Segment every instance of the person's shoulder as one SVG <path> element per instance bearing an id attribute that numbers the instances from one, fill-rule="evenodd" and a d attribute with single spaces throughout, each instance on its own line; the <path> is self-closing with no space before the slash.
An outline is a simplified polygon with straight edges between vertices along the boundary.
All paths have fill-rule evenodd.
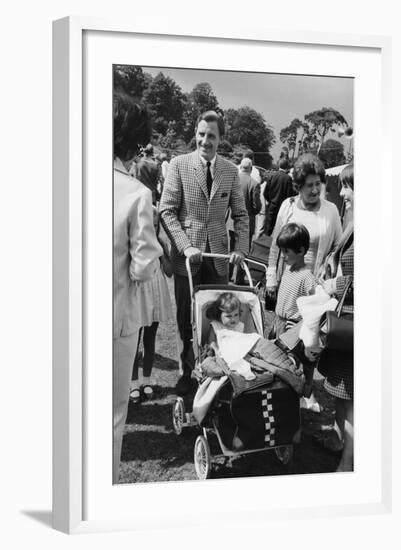
<path id="1" fill-rule="evenodd" d="M 337 206 L 332 202 L 324 198 L 321 198 L 321 204 L 324 210 L 328 211 L 333 214 L 339 214 Z"/>
<path id="2" fill-rule="evenodd" d="M 315 280 L 315 277 L 309 267 L 304 266 L 300 271 L 301 274 L 304 279 L 313 280 Z"/>
<path id="3" fill-rule="evenodd" d="M 173 169 L 176 167 L 180 168 L 193 164 L 195 164 L 198 158 L 197 151 L 178 155 L 171 159 L 169 166 Z"/>
<path id="4" fill-rule="evenodd" d="M 295 205 L 297 196 L 290 196 L 292 197 L 288 197 L 282 202 L 281 207 L 280 209 L 284 210 L 288 209 L 294 205 Z"/>
<path id="5" fill-rule="evenodd" d="M 239 172 L 238 166 L 236 165 L 231 161 L 227 159 L 220 155 L 217 155 L 216 160 L 218 166 L 227 171 L 229 171 L 238 174 Z"/>

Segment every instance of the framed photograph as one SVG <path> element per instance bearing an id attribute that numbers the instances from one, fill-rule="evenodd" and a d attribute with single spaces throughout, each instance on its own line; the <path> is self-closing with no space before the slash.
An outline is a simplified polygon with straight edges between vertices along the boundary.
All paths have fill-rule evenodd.
<path id="1" fill-rule="evenodd" d="M 287 518 L 390 512 L 391 503 L 390 434 L 384 427 L 390 422 L 391 359 L 387 339 L 389 322 L 385 312 L 392 298 L 383 292 L 387 284 L 383 261 L 372 270 L 372 250 L 383 248 L 382 237 L 389 229 L 382 198 L 383 183 L 391 179 L 386 161 L 390 121 L 390 40 L 385 37 L 354 36 L 247 29 L 210 29 L 208 37 L 194 26 L 184 35 L 172 26 L 166 35 L 140 25 L 71 17 L 54 22 L 53 47 L 54 144 L 53 155 L 53 508 L 54 528 L 70 533 L 106 530 L 155 528 L 154 517 L 159 528 L 198 525 L 205 521 L 198 511 L 208 508 L 207 521 L 264 521 L 266 517 Z M 196 479 L 209 478 L 210 452 L 205 430 L 193 424 L 185 400 L 177 401 L 175 384 L 183 371 L 173 318 L 151 319 L 159 323 L 153 373 L 145 377 L 141 388 L 136 374 L 129 381 L 131 393 L 118 474 L 113 477 L 113 388 L 116 343 L 113 339 L 113 249 L 116 215 L 115 170 L 116 151 L 113 100 L 120 92 L 146 107 L 153 120 L 153 133 L 137 139 L 135 151 L 117 169 L 142 182 L 141 164 L 148 154 L 158 174 L 154 184 L 146 183 L 162 216 L 169 207 L 162 194 L 172 186 L 171 166 L 163 177 L 161 164 L 166 160 L 177 168 L 176 157 L 206 150 L 197 118 L 202 102 L 225 119 L 226 132 L 216 151 L 231 167 L 250 155 L 262 182 L 267 181 L 269 172 L 287 163 L 288 172 L 304 151 L 319 154 L 328 175 L 325 192 L 340 211 L 342 203 L 336 178 L 346 165 L 353 165 L 357 182 L 354 222 L 356 236 L 354 359 L 354 465 L 352 471 L 336 472 L 339 456 L 320 448 L 315 428 L 334 421 L 334 393 L 320 410 L 301 413 L 301 427 L 305 444 L 295 456 L 295 467 L 284 469 L 293 447 L 268 426 L 272 452 L 249 454 L 233 468 L 231 455 L 217 452 L 222 461 L 212 478 L 194 483 Z M 243 450 L 242 432 L 227 428 L 232 449 Z M 174 99 L 168 115 L 160 107 L 166 87 Z M 174 278 L 163 278 L 171 298 L 171 315 L 175 307 Z M 317 117 L 331 119 L 323 134 L 318 131 Z M 325 399 L 322 376 L 316 386 L 318 398 Z M 254 146 L 244 130 L 260 131 Z M 183 423 L 190 437 L 179 438 Z M 225 435 L 216 438 L 226 449 Z M 161 224 L 168 235 L 168 223 Z M 145 374 L 144 356 L 140 364 Z"/>

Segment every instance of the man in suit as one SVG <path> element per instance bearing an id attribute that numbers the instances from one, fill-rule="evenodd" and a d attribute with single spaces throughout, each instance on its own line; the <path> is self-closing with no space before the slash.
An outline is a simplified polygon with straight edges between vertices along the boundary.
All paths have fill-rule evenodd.
<path id="1" fill-rule="evenodd" d="M 208 111 L 198 117 L 195 136 L 197 151 L 174 158 L 170 164 L 160 203 L 160 215 L 164 228 L 172 243 L 172 259 L 174 267 L 175 295 L 177 310 L 177 326 L 183 348 L 180 357 L 183 375 L 178 382 L 176 388 L 178 394 L 185 395 L 191 389 L 191 374 L 194 364 L 194 357 L 191 339 L 190 309 L 191 299 L 185 263 L 186 258 L 190 259 L 194 285 L 210 283 L 228 284 L 228 265 L 225 260 L 205 258 L 202 263 L 201 254 L 205 252 L 228 254 L 228 239 L 225 221 L 227 209 L 231 209 L 236 237 L 235 247 L 230 256 L 230 262 L 238 265 L 248 252 L 249 223 L 243 195 L 239 182 L 237 166 L 216 154 L 219 143 L 224 133 L 224 121 L 215 111 Z"/>
<path id="2" fill-rule="evenodd" d="M 293 196 L 297 194 L 293 187 L 291 176 L 287 172 L 289 165 L 287 158 L 282 158 L 279 162 L 279 170 L 271 172 L 268 174 L 264 191 L 264 198 L 267 202 L 264 226 L 263 231 L 266 235 L 270 236 L 273 232 L 279 210 L 282 203 L 286 198 Z"/>
<path id="3" fill-rule="evenodd" d="M 249 245 L 250 247 L 255 229 L 255 221 L 256 215 L 261 211 L 260 185 L 251 175 L 253 166 L 250 158 L 245 157 L 241 162 L 240 167 L 239 176 L 241 188 L 244 195 L 245 203 L 249 218 Z"/>
<path id="4" fill-rule="evenodd" d="M 136 317 L 137 311 L 136 283 L 150 279 L 155 272 L 162 250 L 157 240 L 153 224 L 151 193 L 141 182 L 131 176 L 128 171 L 130 162 L 137 149 L 137 144 L 143 140 L 145 134 L 148 140 L 148 114 L 144 108 L 136 104 L 133 99 L 122 92 L 114 92 L 114 167 L 113 182 L 114 204 L 113 259 L 113 483 L 118 482 L 123 431 L 127 414 L 132 370 L 137 347 L 139 328 Z"/>

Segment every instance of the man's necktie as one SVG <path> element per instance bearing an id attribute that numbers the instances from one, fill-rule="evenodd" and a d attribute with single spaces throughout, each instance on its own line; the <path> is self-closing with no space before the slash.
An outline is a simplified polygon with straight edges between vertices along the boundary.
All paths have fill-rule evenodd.
<path id="1" fill-rule="evenodd" d="M 209 160 L 207 163 L 207 167 L 206 180 L 208 193 L 209 197 L 210 197 L 213 180 L 210 167 L 211 166 L 211 162 Z"/>

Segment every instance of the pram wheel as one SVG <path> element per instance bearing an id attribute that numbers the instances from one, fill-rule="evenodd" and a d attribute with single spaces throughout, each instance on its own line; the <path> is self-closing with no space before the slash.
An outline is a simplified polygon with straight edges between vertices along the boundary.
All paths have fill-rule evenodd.
<path id="1" fill-rule="evenodd" d="M 203 435 L 199 435 L 196 440 L 194 448 L 194 461 L 196 473 L 199 480 L 203 480 L 207 479 L 210 475 L 211 469 L 211 457 L 210 448 L 207 439 Z"/>
<path id="2" fill-rule="evenodd" d="M 178 435 L 180 435 L 182 431 L 185 417 L 185 411 L 184 402 L 181 397 L 177 397 L 173 405 L 172 417 L 173 425 L 174 432 Z"/>
<path id="3" fill-rule="evenodd" d="M 287 465 L 291 460 L 293 456 L 293 445 L 286 445 L 284 446 L 276 447 L 275 450 L 276 455 L 278 459 L 282 464 Z"/>

